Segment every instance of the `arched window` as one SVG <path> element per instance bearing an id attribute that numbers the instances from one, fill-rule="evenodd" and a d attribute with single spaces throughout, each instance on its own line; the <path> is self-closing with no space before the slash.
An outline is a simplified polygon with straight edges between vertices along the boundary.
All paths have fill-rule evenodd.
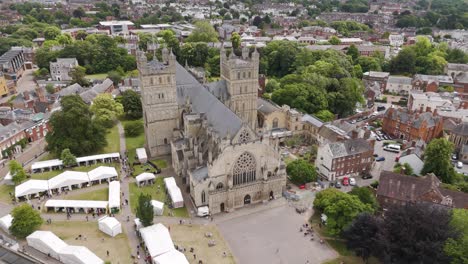
<path id="1" fill-rule="evenodd" d="M 217 190 L 223 189 L 223 183 L 218 183 L 216 187 Z"/>
<path id="2" fill-rule="evenodd" d="M 159 84 L 162 84 L 162 79 L 163 78 L 159 77 Z"/>
<path id="3" fill-rule="evenodd" d="M 167 138 L 164 138 L 164 144 L 168 144 L 168 142 Z"/>
<path id="4" fill-rule="evenodd" d="M 251 78 L 251 72 L 248 72 L 248 77 Z"/>
<path id="5" fill-rule="evenodd" d="M 246 76 L 246 72 L 243 72 L 243 77 L 245 80 Z"/>
<path id="6" fill-rule="evenodd" d="M 206 198 L 205 191 L 202 191 L 201 196 L 201 200 L 203 205 L 206 201 Z"/>
<path id="7" fill-rule="evenodd" d="M 256 163 L 254 158 L 250 153 L 246 152 L 242 154 L 241 154 L 237 160 L 234 166 L 233 171 L 233 183 L 234 185 L 238 185 L 247 183 L 252 182 L 256 180 Z"/>
<path id="8" fill-rule="evenodd" d="M 239 76 L 241 76 L 239 71 L 238 73 L 237 71 L 237 79 L 238 79 L 242 78 Z"/>
<path id="9" fill-rule="evenodd" d="M 245 103 L 242 103 L 242 111 L 245 111 Z"/>
<path id="10" fill-rule="evenodd" d="M 274 118 L 272 126 L 274 128 L 278 128 L 278 122 L 279 122 L 278 118 Z"/>
<path id="11" fill-rule="evenodd" d="M 171 81 L 171 77 L 169 76 L 167 76 L 167 83 L 169 83 L 170 85 Z"/>

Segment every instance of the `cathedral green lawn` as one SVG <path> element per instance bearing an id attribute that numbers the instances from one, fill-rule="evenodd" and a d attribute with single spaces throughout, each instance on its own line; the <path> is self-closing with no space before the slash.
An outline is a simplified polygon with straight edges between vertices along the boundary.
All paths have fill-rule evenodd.
<path id="1" fill-rule="evenodd" d="M 1 184 L 0 187 L 0 200 L 1 202 L 10 203 L 12 202 L 12 197 L 10 197 L 9 193 L 14 193 L 15 188 L 13 187 L 15 186 L 4 185 L 6 184 Z"/>
<path id="2" fill-rule="evenodd" d="M 68 200 L 86 200 L 103 201 L 107 201 L 108 199 L 108 188 L 104 188 L 102 189 L 94 190 L 90 190 L 87 192 L 85 192 L 78 194 L 73 195 L 73 191 L 69 192 L 70 194 L 65 196 L 63 199 Z"/>
<path id="3" fill-rule="evenodd" d="M 184 206 L 183 208 L 169 209 L 166 202 L 170 200 L 170 196 L 166 198 L 164 182 L 163 181 L 163 177 L 157 177 L 154 185 L 139 187 L 134 183 L 129 184 L 130 194 L 130 205 L 133 213 L 136 213 L 136 208 L 138 205 L 138 198 L 141 193 L 147 194 L 151 195 L 152 199 L 157 200 L 164 203 L 164 216 L 170 216 L 168 212 L 172 211 L 174 217 L 189 217 L 187 210 Z M 160 188 L 157 187 L 160 186 Z"/>
<path id="4" fill-rule="evenodd" d="M 107 75 L 107 73 L 102 73 L 100 74 L 96 74 L 86 75 L 85 78 L 92 80 L 102 80 L 106 79 Z"/>

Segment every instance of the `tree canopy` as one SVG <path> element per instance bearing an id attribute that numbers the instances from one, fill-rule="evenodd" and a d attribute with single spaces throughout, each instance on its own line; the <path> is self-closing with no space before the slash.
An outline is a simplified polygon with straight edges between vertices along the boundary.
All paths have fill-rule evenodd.
<path id="1" fill-rule="evenodd" d="M 394 167 L 393 172 L 401 174 L 410 175 L 414 175 L 414 171 L 410 164 L 406 163 L 402 164 L 400 163 L 396 163 Z"/>
<path id="2" fill-rule="evenodd" d="M 287 173 L 291 181 L 292 182 L 296 184 L 303 184 L 315 181 L 317 180 L 317 173 L 314 166 L 312 164 L 305 160 L 301 159 L 297 159 L 288 164 L 286 170 L 287 168 Z"/>
<path id="3" fill-rule="evenodd" d="M 122 93 L 122 101 L 123 109 L 127 118 L 136 119 L 141 118 L 142 116 L 142 106 L 141 99 L 139 94 L 132 90 L 128 90 Z"/>
<path id="4" fill-rule="evenodd" d="M 142 193 L 138 196 L 138 205 L 136 209 L 136 215 L 140 220 L 144 227 L 149 226 L 153 224 L 154 213 L 152 204 L 151 203 L 151 195 Z"/>
<path id="5" fill-rule="evenodd" d="M 357 196 L 362 203 L 369 205 L 375 210 L 377 210 L 379 205 L 373 191 L 368 187 L 353 187 L 353 188 L 349 193 L 349 194 Z"/>
<path id="6" fill-rule="evenodd" d="M 93 103 L 89 109 L 94 113 L 94 118 L 96 122 L 107 128 L 112 127 L 119 116 L 123 115 L 124 110 L 122 105 L 114 100 L 111 94 L 105 93 L 98 95 L 93 101 Z"/>
<path id="7" fill-rule="evenodd" d="M 76 158 L 71 152 L 68 148 L 67 149 L 63 149 L 61 153 L 60 158 L 62 161 L 64 166 L 67 167 L 73 166 L 77 164 L 77 162 Z"/>
<path id="8" fill-rule="evenodd" d="M 48 144 L 47 149 L 57 155 L 60 155 L 63 150 L 67 148 L 73 153 L 80 156 L 93 153 L 103 147 L 107 144 L 105 137 L 105 129 L 96 120 L 92 118 L 92 113 L 89 108 L 78 95 L 70 95 L 62 98 L 61 101 L 62 110 L 53 113 L 50 119 L 51 131 L 45 136 Z"/>
<path id="9" fill-rule="evenodd" d="M 11 160 L 9 164 L 9 170 L 12 177 L 12 180 L 15 185 L 17 185 L 26 180 L 27 176 L 25 171 L 23 167 L 20 163 L 15 160 Z"/>
<path id="10" fill-rule="evenodd" d="M 14 208 L 11 213 L 12 217 L 13 217 L 12 224 L 9 229 L 12 234 L 17 237 L 23 239 L 38 229 L 42 225 L 43 221 L 38 211 L 33 209 L 29 204 L 23 204 Z"/>
<path id="11" fill-rule="evenodd" d="M 210 23 L 209 21 L 197 21 L 195 24 L 195 28 L 185 41 L 189 42 L 218 42 L 218 34 Z"/>
<path id="12" fill-rule="evenodd" d="M 452 165 L 451 160 L 451 156 L 454 149 L 454 145 L 446 139 L 441 138 L 439 139 L 433 139 L 428 145 L 425 151 L 424 156 L 424 164 L 423 168 L 421 172 L 423 175 L 429 173 L 434 173 L 442 182 L 451 184 L 455 182 L 455 171 Z"/>
<path id="13" fill-rule="evenodd" d="M 452 218 L 450 224 L 451 226 L 459 236 L 454 238 L 448 238 L 445 244 L 444 249 L 445 253 L 451 258 L 451 264 L 464 264 L 468 263 L 468 250 L 467 252 L 468 244 L 468 210 L 464 209 L 452 209 Z"/>

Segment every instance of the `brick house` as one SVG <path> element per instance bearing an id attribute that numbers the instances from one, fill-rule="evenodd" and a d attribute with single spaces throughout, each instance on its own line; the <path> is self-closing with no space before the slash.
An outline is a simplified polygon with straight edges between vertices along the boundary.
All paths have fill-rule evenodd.
<path id="1" fill-rule="evenodd" d="M 405 109 L 399 109 L 391 108 L 384 114 L 383 121 L 382 130 L 386 133 L 395 137 L 409 141 L 414 141 L 421 139 L 428 142 L 434 138 L 442 137 L 443 127 L 443 118 L 437 115 L 437 111 L 431 112 L 429 106 L 424 113 L 421 108 L 420 111 L 413 111 Z"/>
<path id="2" fill-rule="evenodd" d="M 368 141 L 361 138 L 357 138 L 331 143 L 327 143 L 319 146 L 316 159 L 315 164 L 320 176 L 327 179 L 329 181 L 334 181 L 345 176 L 358 176 L 363 172 L 370 171 L 373 160 L 373 154 L 374 150 L 373 145 L 373 141 Z"/>
<path id="3" fill-rule="evenodd" d="M 468 209 L 468 194 L 461 192 L 445 189 L 440 186 L 441 182 L 433 173 L 422 177 L 416 177 L 398 174 L 388 171 L 383 171 L 381 174 L 377 191 L 377 199 L 382 207 L 384 208 L 394 204 L 403 205 L 407 203 L 427 203 L 444 206 L 452 208 L 459 208 Z"/>

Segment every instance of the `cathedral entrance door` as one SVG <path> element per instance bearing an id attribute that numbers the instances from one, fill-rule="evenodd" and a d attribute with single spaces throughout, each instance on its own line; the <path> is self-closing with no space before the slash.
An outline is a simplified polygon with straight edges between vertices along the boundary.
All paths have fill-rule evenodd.
<path id="1" fill-rule="evenodd" d="M 244 198 L 244 205 L 250 204 L 251 203 L 251 199 L 250 195 L 246 195 Z"/>
<path id="2" fill-rule="evenodd" d="M 221 203 L 220 206 L 220 211 L 223 212 L 224 212 L 225 208 L 225 207 L 224 203 Z"/>

